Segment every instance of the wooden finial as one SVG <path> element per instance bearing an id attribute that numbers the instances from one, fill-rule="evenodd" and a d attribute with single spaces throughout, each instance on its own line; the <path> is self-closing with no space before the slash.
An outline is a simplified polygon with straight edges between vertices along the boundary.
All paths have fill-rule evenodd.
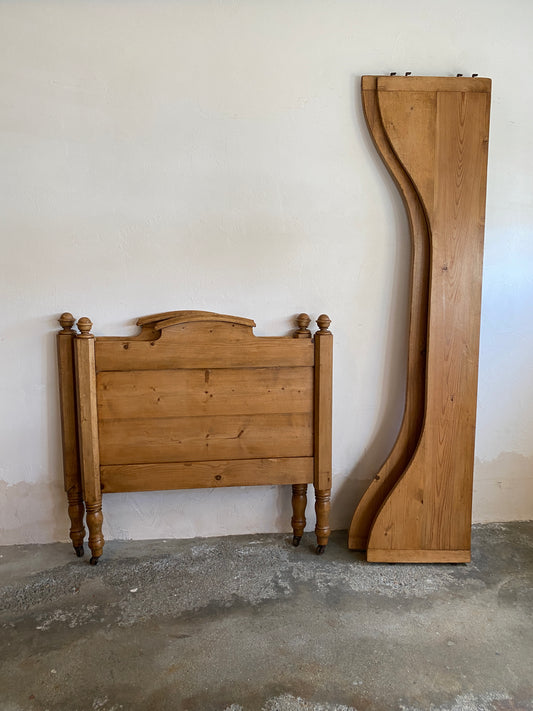
<path id="1" fill-rule="evenodd" d="M 328 330 L 331 323 L 331 319 L 325 314 L 323 314 L 318 317 L 317 322 L 318 327 L 319 325 L 320 333 L 330 333 L 330 331 Z"/>
<path id="2" fill-rule="evenodd" d="M 308 327 L 311 321 L 309 315 L 305 313 L 300 313 L 297 318 L 296 321 L 299 328 L 294 332 L 294 338 L 311 338 L 311 333 Z"/>
<path id="3" fill-rule="evenodd" d="M 92 327 L 92 323 L 88 317 L 83 317 L 78 320 L 77 325 L 80 333 L 78 337 L 83 338 L 91 338 L 93 337 L 90 331 Z"/>
<path id="4" fill-rule="evenodd" d="M 71 313 L 65 312 L 59 317 L 59 322 L 62 328 L 63 332 L 69 332 L 73 331 L 73 326 L 75 322 L 75 319 Z"/>

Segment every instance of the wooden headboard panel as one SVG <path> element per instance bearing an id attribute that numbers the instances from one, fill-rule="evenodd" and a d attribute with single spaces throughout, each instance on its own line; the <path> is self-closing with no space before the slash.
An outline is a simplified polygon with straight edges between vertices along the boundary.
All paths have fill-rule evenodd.
<path id="1" fill-rule="evenodd" d="M 331 485 L 331 338 L 328 316 L 319 317 L 320 330 L 313 340 L 307 327 L 311 319 L 304 314 L 299 316 L 299 329 L 289 337 L 255 337 L 253 320 L 200 311 L 179 311 L 139 318 L 140 333 L 132 337 L 93 337 L 89 319 L 78 320 L 79 334 L 68 328 L 59 333 L 60 346 L 68 336 L 74 348 L 73 378 L 78 401 L 77 433 L 80 445 L 79 466 L 89 529 L 89 542 L 95 563 L 104 545 L 101 530 L 101 493 L 133 491 L 270 484 L 293 484 L 293 503 L 301 508 L 302 487 L 313 481 L 318 492 L 329 492 L 321 507 L 328 510 Z M 301 512 L 292 517 L 299 521 L 294 539 L 301 537 Z M 72 528 L 80 531 L 79 519 Z"/>

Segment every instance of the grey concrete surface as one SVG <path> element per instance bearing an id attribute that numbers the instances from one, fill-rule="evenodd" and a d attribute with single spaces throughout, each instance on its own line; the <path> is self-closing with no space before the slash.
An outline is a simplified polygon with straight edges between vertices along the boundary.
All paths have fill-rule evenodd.
<path id="1" fill-rule="evenodd" d="M 533 522 L 476 526 L 473 533 L 473 563 L 466 565 L 368 565 L 360 554 L 346 550 L 346 533 L 334 533 L 324 557 L 314 555 L 314 535 L 306 534 L 299 549 L 292 548 L 289 535 L 262 535 L 176 541 L 108 542 L 99 566 L 88 566 L 88 556 L 78 560 L 69 544 L 0 547 L 0 708 L 4 711 L 38 710 L 99 711 L 137 710 L 218 711 L 503 711 L 533 709 Z"/>

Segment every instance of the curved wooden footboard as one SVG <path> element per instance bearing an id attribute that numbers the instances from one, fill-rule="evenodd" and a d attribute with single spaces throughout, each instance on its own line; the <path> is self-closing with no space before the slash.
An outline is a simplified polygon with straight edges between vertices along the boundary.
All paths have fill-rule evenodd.
<path id="1" fill-rule="evenodd" d="M 350 547 L 367 547 L 367 560 L 391 562 L 464 562 L 470 559 L 470 537 L 483 241 L 490 98 L 490 79 L 443 78 L 394 76 L 363 79 L 363 99 L 371 133 L 400 190 L 410 218 L 413 254 L 409 366 L 405 415 L 399 437 L 387 461 L 358 506 L 350 530 Z M 427 293 L 428 320 L 425 332 L 423 326 L 426 283 L 417 279 L 422 273 L 416 250 L 424 241 L 429 247 L 429 287 Z M 416 366 L 417 348 L 425 333 L 427 339 L 425 378 L 420 360 Z M 421 411 L 420 383 L 425 392 Z M 411 366 L 418 369 L 418 377 L 411 372 Z M 426 223 L 425 237 L 422 216 Z"/>
<path id="2" fill-rule="evenodd" d="M 349 549 L 366 550 L 371 525 L 381 506 L 404 470 L 413 454 L 421 432 L 424 409 L 427 318 L 429 247 L 429 235 L 425 214 L 419 197 L 411 180 L 393 151 L 384 130 L 378 104 L 376 76 L 364 76 L 362 80 L 362 101 L 366 122 L 375 145 L 400 192 L 407 213 L 411 238 L 411 286 L 406 390 L 404 413 L 400 430 L 392 450 L 361 499 L 354 513 L 349 532 Z"/>

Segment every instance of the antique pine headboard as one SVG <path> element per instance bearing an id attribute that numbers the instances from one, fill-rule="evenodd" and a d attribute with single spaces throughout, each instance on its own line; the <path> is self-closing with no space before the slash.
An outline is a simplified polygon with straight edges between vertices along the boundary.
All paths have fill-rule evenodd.
<path id="1" fill-rule="evenodd" d="M 307 483 L 315 484 L 317 553 L 323 553 L 328 542 L 331 475 L 332 336 L 326 314 L 317 319 L 319 330 L 312 339 L 307 314 L 300 314 L 296 333 L 287 337 L 254 337 L 252 320 L 202 311 L 176 311 L 139 318 L 140 334 L 130 337 L 96 337 L 91 334 L 92 322 L 86 317 L 78 321 L 79 334 L 72 329 L 75 319 L 69 312 L 61 315 L 58 349 L 64 472 L 71 524 L 70 536 L 78 556 L 83 555 L 85 510 L 93 566 L 103 553 L 102 493 L 255 485 L 292 484 L 293 542 L 297 546 L 304 531 Z"/>

